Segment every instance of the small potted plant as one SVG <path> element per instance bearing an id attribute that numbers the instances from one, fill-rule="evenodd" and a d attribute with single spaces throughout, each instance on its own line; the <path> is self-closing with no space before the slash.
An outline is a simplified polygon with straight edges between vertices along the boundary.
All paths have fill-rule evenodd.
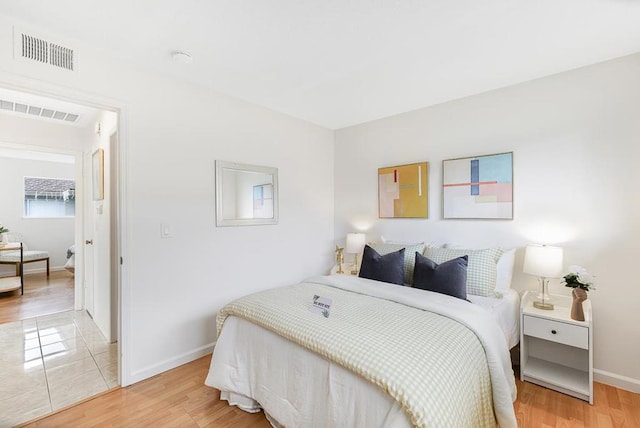
<path id="1" fill-rule="evenodd" d="M 569 271 L 563 278 L 565 285 L 572 288 L 573 301 L 571 311 L 571 318 L 578 321 L 584 321 L 585 319 L 582 304 L 587 298 L 587 292 L 594 288 L 594 276 L 588 273 L 586 269 L 580 266 L 573 265 L 569 267 Z"/>
<path id="2" fill-rule="evenodd" d="M 6 233 L 10 231 L 7 229 L 0 223 L 0 246 L 3 246 L 7 244 L 8 240 Z"/>

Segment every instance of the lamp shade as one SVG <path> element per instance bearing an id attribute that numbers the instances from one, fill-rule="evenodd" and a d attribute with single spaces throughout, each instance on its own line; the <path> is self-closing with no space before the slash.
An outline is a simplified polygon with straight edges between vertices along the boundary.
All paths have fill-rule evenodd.
<path id="1" fill-rule="evenodd" d="M 366 239 L 366 235 L 363 233 L 348 233 L 346 237 L 346 253 L 358 253 L 362 252 L 365 244 Z"/>
<path id="2" fill-rule="evenodd" d="M 542 245 L 527 245 L 525 253 L 523 272 L 529 274 L 546 278 L 558 278 L 562 276 L 563 252 L 562 248 L 558 247 Z"/>

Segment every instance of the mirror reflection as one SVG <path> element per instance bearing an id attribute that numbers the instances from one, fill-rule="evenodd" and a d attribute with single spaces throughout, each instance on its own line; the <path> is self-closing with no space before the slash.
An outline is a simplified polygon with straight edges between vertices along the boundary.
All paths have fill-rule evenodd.
<path id="1" fill-rule="evenodd" d="M 268 167 L 216 161 L 216 181 L 217 226 L 223 226 L 269 224 L 277 224 L 277 169 Z"/>

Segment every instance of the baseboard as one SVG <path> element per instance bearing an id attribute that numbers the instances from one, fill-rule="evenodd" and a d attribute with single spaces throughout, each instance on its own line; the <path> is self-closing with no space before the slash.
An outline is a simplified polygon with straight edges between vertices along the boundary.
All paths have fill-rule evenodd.
<path id="1" fill-rule="evenodd" d="M 46 267 L 44 268 L 25 269 L 24 272 L 25 275 L 44 273 L 46 273 Z M 7 266 L 8 268 L 7 272 L 0 273 L 0 277 L 5 277 L 14 276 L 15 271 L 15 267 L 11 265 L 0 265 L 3 266 Z M 62 271 L 67 269 L 63 266 L 58 266 L 56 267 L 50 267 L 50 272 L 57 271 Z"/>
<path id="2" fill-rule="evenodd" d="M 46 273 L 46 266 L 45 268 L 25 269 L 24 272 L 25 275 L 36 274 L 42 273 Z M 66 270 L 63 266 L 59 266 L 57 267 L 50 267 L 49 272 Z"/>
<path id="3" fill-rule="evenodd" d="M 630 391 L 636 393 L 640 393 L 640 380 L 597 369 L 593 369 L 594 377 L 594 381 L 617 387 L 618 388 Z"/>
<path id="4" fill-rule="evenodd" d="M 163 361 L 132 372 L 129 379 L 131 384 L 135 383 L 172 369 L 195 360 L 209 354 L 211 354 L 215 345 L 215 341 L 203 346 Z"/>

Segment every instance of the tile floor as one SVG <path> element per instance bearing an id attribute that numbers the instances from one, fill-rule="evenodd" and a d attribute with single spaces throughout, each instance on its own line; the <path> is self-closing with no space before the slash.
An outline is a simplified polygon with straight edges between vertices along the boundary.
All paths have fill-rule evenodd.
<path id="1" fill-rule="evenodd" d="M 117 344 L 109 344 L 85 311 L 67 311 L 59 313 L 0 325 L 0 427 L 9 427 L 33 419 L 114 387 L 118 385 Z"/>

